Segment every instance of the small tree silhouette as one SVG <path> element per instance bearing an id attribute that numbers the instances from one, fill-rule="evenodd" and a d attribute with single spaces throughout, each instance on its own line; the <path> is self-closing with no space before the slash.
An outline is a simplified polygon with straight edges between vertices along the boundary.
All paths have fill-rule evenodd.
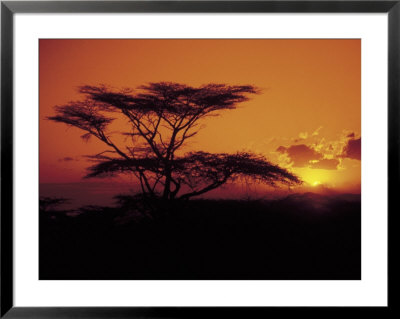
<path id="1" fill-rule="evenodd" d="M 101 177 L 124 173 L 133 173 L 140 183 L 143 196 L 153 198 L 160 197 L 165 200 L 186 199 L 206 193 L 228 182 L 243 176 L 271 185 L 278 183 L 289 185 L 302 183 L 297 177 L 286 170 L 270 163 L 262 156 L 245 152 L 239 152 L 235 154 L 212 154 L 204 152 L 194 152 L 178 156 L 178 151 L 184 146 L 186 141 L 198 133 L 200 120 L 208 116 L 218 115 L 218 111 L 233 109 L 240 103 L 248 100 L 248 94 L 257 94 L 258 90 L 251 85 L 237 86 L 230 86 L 223 84 L 208 84 L 198 88 L 176 83 L 159 82 L 139 87 L 136 93 L 129 89 L 116 91 L 103 86 L 83 86 L 78 89 L 86 96 L 85 100 L 55 107 L 56 115 L 47 118 L 85 131 L 82 137 L 85 141 L 94 136 L 108 146 L 107 150 L 89 157 L 96 163 L 89 167 L 87 177 Z M 111 114 L 119 114 L 129 121 L 129 132 L 115 132 L 109 128 L 114 119 Z M 131 140 L 123 145 L 118 145 L 115 137 L 119 133 Z"/>
<path id="2" fill-rule="evenodd" d="M 61 205 L 69 201 L 68 199 L 64 198 L 53 197 L 49 197 L 41 196 L 39 199 L 39 210 L 42 212 L 54 211 L 56 208 L 56 207 Z"/>

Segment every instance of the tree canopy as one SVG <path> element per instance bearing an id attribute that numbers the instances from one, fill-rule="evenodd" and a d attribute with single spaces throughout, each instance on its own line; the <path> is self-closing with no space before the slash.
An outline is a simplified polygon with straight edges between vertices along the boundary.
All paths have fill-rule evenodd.
<path id="1" fill-rule="evenodd" d="M 206 193 L 228 182 L 244 176 L 269 185 L 283 184 L 290 185 L 302 183 L 297 177 L 285 169 L 271 163 L 263 156 L 246 152 L 239 152 L 235 154 L 214 154 L 201 151 L 178 155 L 178 150 L 184 148 L 186 141 L 196 135 L 200 129 L 199 122 L 206 117 L 218 115 L 220 111 L 236 108 L 238 104 L 247 101 L 250 94 L 258 94 L 259 90 L 252 85 L 232 86 L 221 84 L 209 84 L 198 87 L 193 87 L 183 84 L 164 82 L 142 85 L 135 91 L 131 89 L 113 90 L 105 86 L 83 86 L 78 89 L 85 97 L 85 99 L 54 107 L 57 114 L 47 118 L 53 121 L 59 122 L 79 128 L 85 132 L 81 137 L 85 140 L 94 137 L 103 142 L 107 147 L 102 153 L 89 156 L 95 163 L 88 170 L 87 178 L 108 176 L 125 173 L 134 174 L 139 181 L 143 195 L 153 197 L 161 197 L 167 200 L 186 199 Z M 117 131 L 109 129 L 114 120 L 123 117 L 129 122 L 129 131 Z M 117 144 L 116 135 L 122 135 L 128 138 L 124 145 Z"/>

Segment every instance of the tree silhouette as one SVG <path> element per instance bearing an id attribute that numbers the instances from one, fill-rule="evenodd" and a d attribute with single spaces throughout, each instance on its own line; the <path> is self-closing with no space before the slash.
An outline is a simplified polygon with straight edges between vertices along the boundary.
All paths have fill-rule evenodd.
<path id="1" fill-rule="evenodd" d="M 203 152 L 193 152 L 185 154 L 179 154 L 186 142 L 197 134 L 200 128 L 199 121 L 205 117 L 218 115 L 218 111 L 233 109 L 240 103 L 248 100 L 249 94 L 257 94 L 258 90 L 251 85 L 231 86 L 223 84 L 208 84 L 198 88 L 176 83 L 159 82 L 140 86 L 137 92 L 127 89 L 116 91 L 104 86 L 83 86 L 78 89 L 86 98 L 82 101 L 78 101 L 55 107 L 56 115 L 47 118 L 78 128 L 86 132 L 81 136 L 85 141 L 94 136 L 109 147 L 101 153 L 89 156 L 96 163 L 88 169 L 87 178 L 110 176 L 123 173 L 130 173 L 136 176 L 140 184 L 143 196 L 153 198 L 160 197 L 165 200 L 186 199 L 203 194 L 238 178 L 247 176 L 253 180 L 272 185 L 281 183 L 288 185 L 297 184 L 301 182 L 297 177 L 284 169 L 272 164 L 262 156 L 245 152 L 239 152 L 235 154 L 214 154 Z M 129 131 L 119 131 L 111 130 L 112 122 L 121 116 L 129 122 Z M 116 135 L 122 135 L 126 138 L 122 144 Z"/>
<path id="2" fill-rule="evenodd" d="M 54 211 L 56 207 L 65 203 L 69 201 L 68 199 L 64 198 L 53 197 L 49 197 L 41 196 L 39 199 L 39 210 L 42 212 L 47 212 L 51 210 L 53 210 Z"/>

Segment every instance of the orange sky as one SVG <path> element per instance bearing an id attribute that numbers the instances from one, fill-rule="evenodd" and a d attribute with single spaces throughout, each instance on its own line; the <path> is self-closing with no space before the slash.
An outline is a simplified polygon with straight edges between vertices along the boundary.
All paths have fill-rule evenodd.
<path id="1" fill-rule="evenodd" d="M 191 141 L 187 150 L 202 150 L 210 152 L 232 152 L 247 150 L 264 154 L 268 159 L 289 169 L 300 176 L 310 188 L 326 187 L 341 191 L 360 192 L 361 80 L 361 40 L 40 40 L 40 183 L 80 182 L 88 163 L 81 157 L 105 150 L 104 146 L 95 140 L 85 143 L 80 138 L 83 132 L 75 128 L 68 128 L 62 124 L 45 120 L 46 116 L 54 115 L 54 106 L 83 98 L 77 93 L 76 86 L 106 84 L 117 88 L 138 86 L 150 82 L 167 81 L 183 83 L 195 86 L 208 83 L 249 84 L 262 88 L 262 93 L 239 105 L 238 109 L 223 111 L 219 117 L 208 118 L 204 123 L 206 127 Z"/>

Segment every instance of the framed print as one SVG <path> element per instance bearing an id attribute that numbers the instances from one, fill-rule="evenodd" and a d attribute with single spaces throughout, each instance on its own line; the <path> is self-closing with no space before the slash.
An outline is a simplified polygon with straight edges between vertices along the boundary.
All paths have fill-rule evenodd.
<path id="1" fill-rule="evenodd" d="M 389 218 L 397 204 L 399 148 L 399 27 L 400 3 L 394 1 L 58 1 L 3 1 L 1 5 L 1 88 L 1 317 L 189 317 L 239 314 L 256 316 L 289 311 L 346 311 L 350 306 L 361 312 L 375 308 L 382 316 L 393 307 L 389 285 Z"/>

